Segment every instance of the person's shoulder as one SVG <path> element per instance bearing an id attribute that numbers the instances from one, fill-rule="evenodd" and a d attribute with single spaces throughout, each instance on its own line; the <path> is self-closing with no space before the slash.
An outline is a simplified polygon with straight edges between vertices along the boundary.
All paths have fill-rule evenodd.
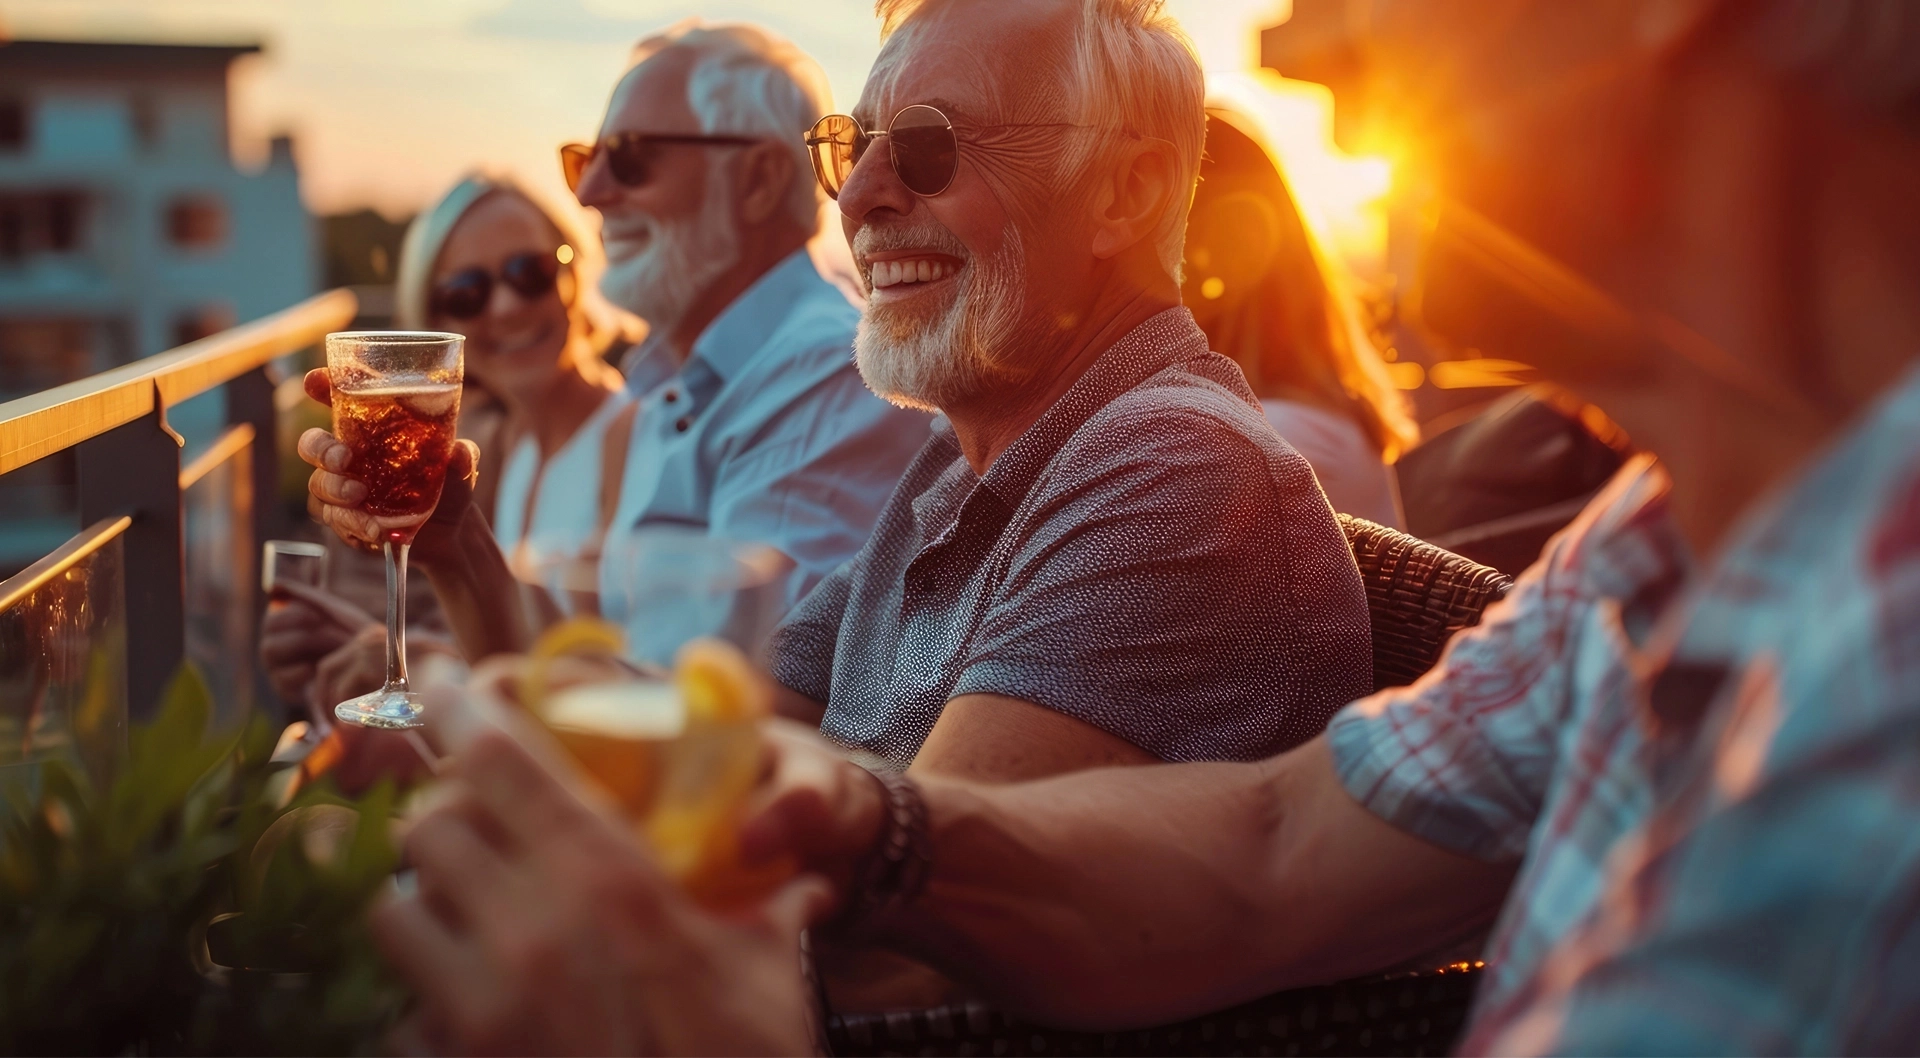
<path id="1" fill-rule="evenodd" d="M 866 389 L 854 365 L 853 350 L 860 314 L 839 290 L 816 276 L 809 276 L 777 317 L 767 319 L 753 351 L 742 359 L 735 378 L 729 380 L 727 399 L 766 414 L 785 416 L 822 404 L 878 415 L 882 411 L 870 404 L 883 404 Z"/>
<path id="2" fill-rule="evenodd" d="M 860 318 L 860 311 L 838 288 L 816 276 L 809 279 L 768 333 L 761 355 L 775 357 L 783 361 L 808 363 L 824 369 L 850 365 L 854 341 Z"/>
<path id="3" fill-rule="evenodd" d="M 1318 470 L 1323 462 L 1331 465 L 1365 467 L 1376 470 L 1384 465 L 1378 446 L 1370 440 L 1358 421 L 1347 415 L 1299 401 L 1287 399 L 1266 399 L 1261 402 L 1261 415 L 1285 443 L 1300 453 Z"/>
<path id="4" fill-rule="evenodd" d="M 1307 461 L 1277 436 L 1258 407 L 1219 382 L 1176 365 L 1163 370 L 1120 395 L 1095 412 L 1068 440 L 1057 463 L 1102 467 L 1150 465 L 1172 475 L 1207 466 L 1258 468 L 1271 483 L 1284 489 L 1302 489 L 1313 481 Z"/>
<path id="5" fill-rule="evenodd" d="M 1082 522 L 1093 508 L 1112 515 L 1144 516 L 1170 524 L 1192 525 L 1197 533 L 1229 511 L 1268 526 L 1321 525 L 1333 536 L 1339 536 L 1307 462 L 1277 439 L 1256 410 L 1226 390 L 1178 383 L 1163 387 L 1138 386 L 1101 407 L 1048 456 L 1021 505 L 1037 523 Z"/>

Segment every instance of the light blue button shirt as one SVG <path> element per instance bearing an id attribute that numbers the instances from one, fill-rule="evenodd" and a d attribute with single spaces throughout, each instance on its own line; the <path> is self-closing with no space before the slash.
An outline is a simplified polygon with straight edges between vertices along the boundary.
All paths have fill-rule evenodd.
<path id="1" fill-rule="evenodd" d="M 893 407 L 869 392 L 851 358 L 859 311 L 819 273 L 803 249 L 762 276 L 707 327 L 677 372 L 658 354 L 643 357 L 629 369 L 629 385 L 639 394 L 640 406 L 609 541 L 610 554 L 620 538 L 656 527 L 690 528 L 724 540 L 772 545 L 793 562 L 773 604 L 782 612 L 859 550 L 908 464 L 930 436 L 928 416 Z M 629 571 L 609 560 L 601 571 L 601 612 L 627 626 L 634 656 L 662 661 L 685 631 L 684 616 L 636 612 Z"/>

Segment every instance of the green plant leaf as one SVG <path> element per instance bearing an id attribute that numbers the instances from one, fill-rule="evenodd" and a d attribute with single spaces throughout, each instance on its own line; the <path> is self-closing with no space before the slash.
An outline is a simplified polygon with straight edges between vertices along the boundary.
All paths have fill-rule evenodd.
<path id="1" fill-rule="evenodd" d="M 7 789 L 0 816 L 0 1053 L 348 1053 L 374 1050 L 405 1008 L 406 995 L 382 965 L 365 926 L 365 912 L 392 869 L 395 856 L 386 832 L 395 797 L 387 788 L 354 802 L 329 791 L 308 791 L 289 808 L 326 802 L 356 812 L 354 832 L 332 863 L 312 863 L 298 840 L 286 842 L 256 886 L 249 883 L 256 845 L 286 811 L 274 802 L 273 729 L 258 718 L 234 732 L 208 731 L 212 701 L 199 675 L 185 667 L 170 684 L 152 721 L 129 732 L 125 757 L 116 769 L 79 769 L 56 759 L 39 767 L 36 787 Z M 249 964 L 297 961 L 304 972 L 294 978 L 239 970 L 216 982 L 195 969 L 194 957 L 205 959 L 203 935 L 215 913 L 235 910 Z"/>

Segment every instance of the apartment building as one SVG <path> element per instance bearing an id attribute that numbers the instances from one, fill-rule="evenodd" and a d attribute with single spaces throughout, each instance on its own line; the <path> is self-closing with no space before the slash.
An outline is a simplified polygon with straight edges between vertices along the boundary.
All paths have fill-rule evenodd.
<path id="1" fill-rule="evenodd" d="M 319 259 L 313 222 L 301 202 L 290 140 L 275 140 L 263 170 L 247 173 L 234 164 L 229 141 L 228 78 L 232 63 L 259 46 L 17 40 L 0 43 L 0 400 L 7 400 L 116 366 L 285 307 L 317 290 Z M 71 476 L 56 465 L 12 475 L 0 503 L 0 570 L 14 553 L 37 554 L 39 545 L 69 534 Z M 220 422 L 220 407 L 180 408 L 175 425 L 192 440 Z"/>

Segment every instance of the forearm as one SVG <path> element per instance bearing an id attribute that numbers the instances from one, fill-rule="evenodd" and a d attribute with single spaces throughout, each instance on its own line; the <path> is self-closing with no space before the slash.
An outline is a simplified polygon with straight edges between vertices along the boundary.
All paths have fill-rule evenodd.
<path id="1" fill-rule="evenodd" d="M 526 612 L 519 584 L 506 563 L 484 518 L 471 509 L 449 532 L 447 539 L 419 562 L 437 595 L 457 643 L 469 662 L 476 663 L 495 654 L 527 652 L 537 634 L 536 621 Z"/>
<path id="2" fill-rule="evenodd" d="M 929 807 L 934 865 L 926 889 L 913 905 L 878 926 L 878 942 L 930 963 L 992 1001 L 1056 1024 L 1105 1028 L 1164 1022 L 1183 1012 L 1226 1005 L 1244 996 L 1232 993 L 1273 950 L 1255 935 L 1263 925 L 1265 862 L 1276 806 L 1263 765 L 1221 765 L 1091 772 L 1045 782 L 992 787 L 927 779 L 923 784 Z"/>
<path id="3" fill-rule="evenodd" d="M 1115 1029 L 1158 1023 L 1226 1006 L 1281 988 L 1338 980 L 1392 965 L 1486 924 L 1503 891 L 1507 869 L 1473 863 L 1392 831 L 1349 800 L 1333 778 L 1324 746 L 1319 743 L 1260 765 L 1186 765 L 1090 772 L 1039 783 L 991 787 L 926 780 L 934 865 L 927 889 L 912 906 L 875 925 L 876 941 L 926 961 L 996 1002 L 1055 1024 Z"/>

